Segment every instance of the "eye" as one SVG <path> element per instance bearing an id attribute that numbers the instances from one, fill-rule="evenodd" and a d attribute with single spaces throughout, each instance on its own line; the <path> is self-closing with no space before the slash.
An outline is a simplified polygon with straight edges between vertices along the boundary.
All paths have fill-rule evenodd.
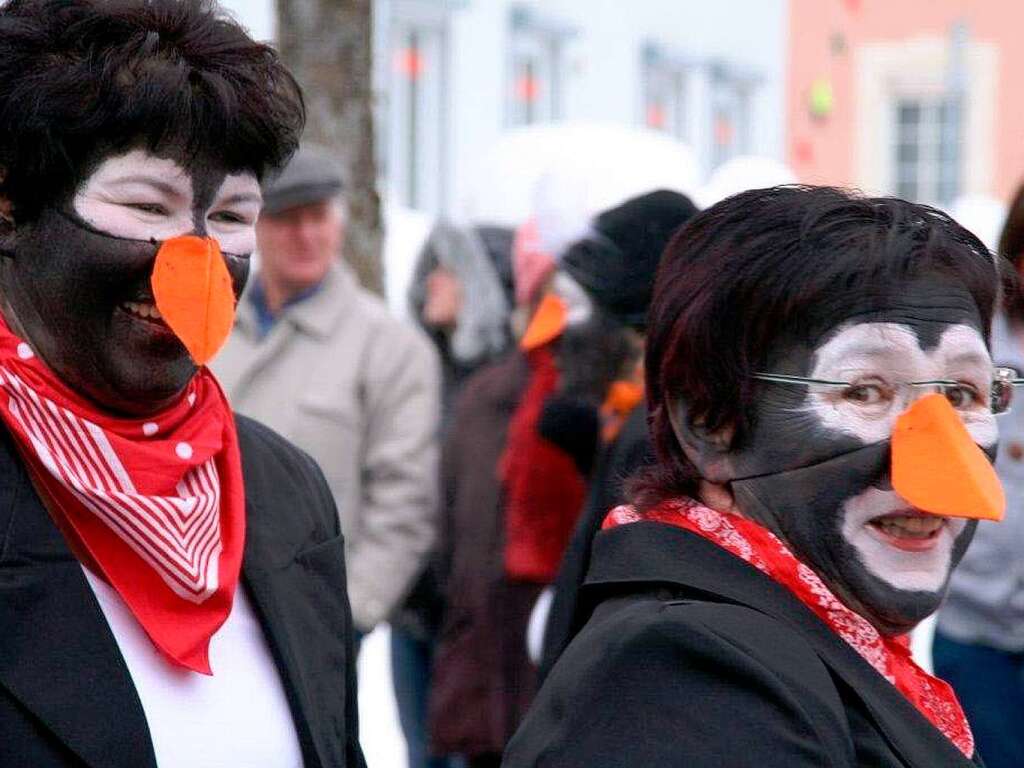
<path id="1" fill-rule="evenodd" d="M 977 388 L 970 384 L 962 382 L 950 385 L 943 385 L 942 390 L 943 394 L 954 408 L 963 409 L 973 407 L 982 403 L 982 398 Z"/>
<path id="2" fill-rule="evenodd" d="M 209 220 L 221 223 L 244 225 L 250 225 L 253 223 L 250 217 L 233 211 L 220 211 L 214 213 L 209 216 Z"/>
<path id="3" fill-rule="evenodd" d="M 132 202 L 124 204 L 126 207 L 146 213 L 156 215 L 164 216 L 168 215 L 168 211 L 163 205 L 156 203 L 149 203 Z"/>
<path id="4" fill-rule="evenodd" d="M 891 401 L 893 394 L 891 388 L 881 383 L 865 383 L 863 384 L 853 384 L 843 390 L 842 395 L 843 399 L 859 406 L 876 406 Z"/>

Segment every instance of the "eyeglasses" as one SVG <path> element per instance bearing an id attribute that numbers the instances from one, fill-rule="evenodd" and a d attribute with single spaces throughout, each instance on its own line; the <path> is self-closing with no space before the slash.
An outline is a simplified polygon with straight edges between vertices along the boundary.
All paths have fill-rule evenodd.
<path id="1" fill-rule="evenodd" d="M 896 387 L 931 388 L 945 396 L 955 408 L 967 408 L 973 403 L 984 404 L 984 395 L 974 386 L 966 382 L 942 379 L 922 381 L 888 383 L 880 381 L 870 381 L 862 383 L 819 379 L 781 374 L 759 372 L 752 375 L 754 379 L 780 384 L 815 386 L 847 389 L 858 401 L 868 405 L 874 404 L 887 395 L 891 398 Z M 1007 367 L 995 367 L 993 373 L 987 407 L 994 415 L 1009 413 L 1012 402 L 1014 387 L 1024 385 L 1024 380 L 1015 369 Z"/>

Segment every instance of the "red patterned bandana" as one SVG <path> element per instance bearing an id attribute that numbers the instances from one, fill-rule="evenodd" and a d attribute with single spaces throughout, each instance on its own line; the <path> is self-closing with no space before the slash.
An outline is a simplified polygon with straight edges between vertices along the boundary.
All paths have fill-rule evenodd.
<path id="1" fill-rule="evenodd" d="M 811 568 L 799 561 L 775 535 L 755 522 L 731 513 L 713 510 L 690 499 L 670 500 L 641 514 L 629 506 L 620 506 L 609 513 L 602 527 L 609 528 L 643 520 L 670 524 L 698 534 L 747 562 L 790 591 L 895 687 L 970 760 L 974 752 L 974 739 L 967 720 L 951 687 L 943 681 L 926 673 L 911 658 L 908 636 L 891 638 L 881 635 L 872 624 L 839 601 Z"/>
<path id="2" fill-rule="evenodd" d="M 77 556 L 115 589 L 157 647 L 173 663 L 209 675 L 208 642 L 229 615 L 241 565 L 245 525 L 244 488 L 234 420 L 225 397 L 211 373 L 202 367 L 178 402 L 146 419 L 118 418 L 105 414 L 66 386 L 0 318 L 0 417 L 11 433 L 45 503 Z"/>

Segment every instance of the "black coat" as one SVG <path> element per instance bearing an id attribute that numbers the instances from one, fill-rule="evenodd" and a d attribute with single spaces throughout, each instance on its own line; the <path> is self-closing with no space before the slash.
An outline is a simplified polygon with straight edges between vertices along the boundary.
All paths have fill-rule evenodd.
<path id="1" fill-rule="evenodd" d="M 144 711 L 114 637 L 81 568 L 37 496 L 8 432 L 0 427 L 0 766 L 44 768 L 157 768 Z M 265 427 L 236 416 L 246 492 L 247 529 L 241 581 L 247 589 L 283 683 L 306 766 L 320 768 L 364 767 L 358 743 L 357 700 L 342 540 L 333 500 L 320 472 L 312 460 Z"/>
<path id="2" fill-rule="evenodd" d="M 559 656 L 582 625 L 577 612 L 578 595 L 590 564 L 592 542 L 609 511 L 625 501 L 624 482 L 639 469 L 654 460 L 646 417 L 646 406 L 641 402 L 632 412 L 615 440 L 603 450 L 594 470 L 585 506 L 562 560 L 554 585 L 554 597 L 545 629 L 541 661 L 538 672 L 538 679 L 541 684 Z"/>
<path id="3" fill-rule="evenodd" d="M 719 767 L 852 768 L 856 766 L 928 768 L 974 766 L 916 708 L 842 639 L 786 589 L 727 551 L 691 532 L 661 523 L 639 522 L 601 532 L 595 539 L 591 565 L 580 601 L 592 609 L 590 619 L 561 656 L 507 750 L 503 768 Z"/>

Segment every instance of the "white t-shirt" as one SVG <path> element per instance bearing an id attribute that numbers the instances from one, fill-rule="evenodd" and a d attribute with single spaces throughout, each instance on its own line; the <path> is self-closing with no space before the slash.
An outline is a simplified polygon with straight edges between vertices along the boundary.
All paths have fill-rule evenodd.
<path id="1" fill-rule="evenodd" d="M 210 641 L 210 661 L 213 677 L 174 666 L 161 655 L 114 589 L 83 567 L 84 571 L 122 653 L 145 712 L 159 768 L 301 768 L 303 762 L 295 728 L 283 687 L 262 631 L 243 588 L 237 588 L 230 616 Z"/>

